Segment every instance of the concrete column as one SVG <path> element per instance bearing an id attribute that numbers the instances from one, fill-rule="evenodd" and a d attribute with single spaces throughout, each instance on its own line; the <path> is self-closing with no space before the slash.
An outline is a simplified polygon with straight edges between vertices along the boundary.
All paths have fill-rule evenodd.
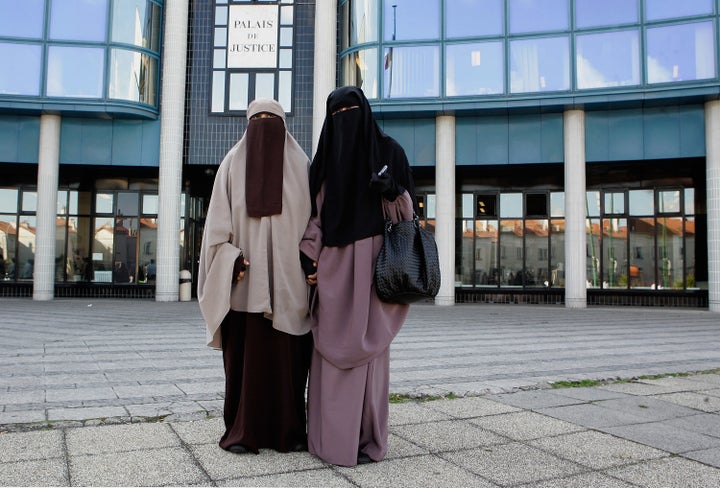
<path id="1" fill-rule="evenodd" d="M 437 116 L 436 121 L 436 220 L 435 236 L 438 247 L 441 275 L 441 288 L 434 302 L 439 305 L 453 305 L 455 301 L 455 201 L 456 197 L 455 184 L 455 136 L 456 132 L 454 116 Z"/>
<path id="2" fill-rule="evenodd" d="M 43 301 L 52 300 L 54 296 L 56 234 L 57 224 L 57 204 L 61 119 L 60 115 L 42 115 L 40 119 L 37 195 L 37 210 L 35 252 L 34 254 L 33 299 Z"/>
<path id="3" fill-rule="evenodd" d="M 717 100 L 705 103 L 706 176 L 707 184 L 707 221 L 708 235 L 707 239 L 708 253 L 708 286 L 709 310 L 716 313 L 720 312 L 720 101 Z"/>
<path id="4" fill-rule="evenodd" d="M 156 301 L 177 301 L 179 296 L 180 203 L 182 179 L 185 90 L 188 16 L 188 0 L 165 0 L 165 31 L 162 59 L 162 83 L 159 170 L 159 195 L 157 260 Z"/>
<path id="5" fill-rule="evenodd" d="M 312 150 L 311 159 L 315 154 L 325 115 L 327 96 L 336 88 L 336 74 L 337 42 L 336 38 L 337 24 L 337 0 L 317 0 L 315 8 L 315 33 L 313 78 L 314 82 L 313 91 L 313 115 L 312 138 Z"/>
<path id="6" fill-rule="evenodd" d="M 567 110 L 563 116 L 565 211 L 565 258 L 566 262 L 565 271 L 565 308 L 587 308 L 586 271 L 586 204 L 585 143 L 585 115 L 583 110 Z"/>

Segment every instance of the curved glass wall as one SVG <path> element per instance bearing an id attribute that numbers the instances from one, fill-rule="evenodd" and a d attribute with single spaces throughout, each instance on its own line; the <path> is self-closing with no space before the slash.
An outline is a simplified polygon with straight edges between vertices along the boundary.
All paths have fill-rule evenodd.
<path id="1" fill-rule="evenodd" d="M 662 89 L 716 87 L 718 82 L 718 6 L 714 0 L 683 2 L 667 0 L 465 0 L 340 0 L 342 82 L 362 87 L 369 98 L 386 101 L 409 99 L 451 100 L 466 101 L 478 96 L 497 101 L 516 98 L 607 93 L 635 94 L 650 88 Z"/>
<path id="2" fill-rule="evenodd" d="M 145 114 L 156 115 L 158 103 L 159 63 L 161 24 L 161 0 L 26 0 L 22 2 L 0 0 L 0 63 L 15 69 L 0 72 L 0 103 L 27 103 L 29 108 L 42 109 L 44 103 L 52 103 L 54 107 L 65 103 L 73 110 L 124 112 L 133 111 L 133 106 Z"/>

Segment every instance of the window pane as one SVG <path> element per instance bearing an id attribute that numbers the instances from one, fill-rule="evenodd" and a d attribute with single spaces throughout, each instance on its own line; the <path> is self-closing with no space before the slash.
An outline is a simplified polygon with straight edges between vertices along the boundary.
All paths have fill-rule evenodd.
<path id="1" fill-rule="evenodd" d="M 212 91 L 211 112 L 224 112 L 225 108 L 224 104 L 225 96 L 225 72 L 215 71 L 212 76 Z M 244 102 L 247 104 L 247 101 Z M 247 100 L 246 96 L 245 100 Z"/>
<path id="2" fill-rule="evenodd" d="M 50 8 L 50 38 L 68 40 L 101 41 L 105 41 L 106 37 L 107 15 L 107 0 L 52 0 Z"/>
<path id="3" fill-rule="evenodd" d="M 15 280 L 17 268 L 16 269 L 15 257 L 17 242 L 16 215 L 0 215 L 0 249 L 0 280 Z"/>
<path id="4" fill-rule="evenodd" d="M 523 282 L 523 261 L 524 257 L 523 238 L 523 223 L 521 219 L 514 220 L 501 220 L 499 226 L 500 230 L 499 234 L 500 250 L 500 284 L 503 286 L 520 286 Z"/>
<path id="5" fill-rule="evenodd" d="M 64 190 L 58 190 L 57 195 L 56 213 L 59 215 L 66 215 L 68 212 L 68 192 Z"/>
<path id="6" fill-rule="evenodd" d="M 625 214 L 624 193 L 620 192 L 607 192 L 604 196 L 604 213 L 610 215 Z"/>
<path id="7" fill-rule="evenodd" d="M 117 216 L 133 216 L 138 215 L 138 193 L 127 193 L 123 192 L 118 194 L 117 209 Z"/>
<path id="8" fill-rule="evenodd" d="M 90 227 L 90 218 L 84 217 L 70 217 L 68 224 L 68 240 L 67 244 L 68 266 L 68 281 L 92 281 L 93 277 L 93 268 L 88 248 Z"/>
<path id="9" fill-rule="evenodd" d="M 480 194 L 481 195 L 476 195 L 476 215 L 480 217 L 491 217 L 497 216 L 497 211 L 496 207 L 497 197 L 495 194 L 484 195 Z"/>
<path id="10" fill-rule="evenodd" d="M 550 286 L 561 287 L 565 287 L 565 281 L 564 264 L 565 260 L 564 256 L 565 248 L 565 219 L 554 219 L 550 221 L 551 241 L 551 250 L 550 263 L 551 271 Z"/>
<path id="11" fill-rule="evenodd" d="M 92 246 L 92 259 L 93 281 L 98 282 L 112 282 L 113 258 L 113 218 L 99 218 L 95 219 L 94 230 L 94 236 Z"/>
<path id="12" fill-rule="evenodd" d="M 448 96 L 469 95 L 502 94 L 504 90 L 504 51 L 502 42 L 488 42 L 480 43 L 448 45 L 446 49 L 446 88 Z"/>
<path id="13" fill-rule="evenodd" d="M 275 99 L 275 73 L 259 73 L 256 75 L 255 98 L 266 98 Z"/>
<path id="14" fill-rule="evenodd" d="M 292 49 L 279 49 L 279 68 L 292 68 Z"/>
<path id="15" fill-rule="evenodd" d="M 292 112 L 292 71 L 280 71 L 278 74 L 278 91 L 277 100 L 283 108 L 285 112 Z"/>
<path id="16" fill-rule="evenodd" d="M 125 0 L 121 2 L 115 1 L 113 5 L 112 26 L 112 41 L 130 44 L 158 51 L 159 47 L 160 13 L 160 8 L 155 4 L 150 3 L 146 0 Z M 226 18 L 224 23 L 228 23 Z"/>
<path id="17" fill-rule="evenodd" d="M 473 202 L 473 194 L 468 193 L 464 193 L 461 197 L 461 214 L 463 218 L 470 219 L 475 217 L 474 213 Z"/>
<path id="18" fill-rule="evenodd" d="M 628 284 L 627 267 L 627 219 L 603 219 L 603 288 L 627 288 Z"/>
<path id="19" fill-rule="evenodd" d="M 439 39 L 440 9 L 439 0 L 395 0 L 384 2 L 384 40 Z"/>
<path id="20" fill-rule="evenodd" d="M 638 30 L 620 31 L 600 34 L 578 35 L 576 39 L 576 55 L 578 88 L 582 89 L 638 85 L 640 81 L 640 62 L 639 39 Z"/>
<path id="21" fill-rule="evenodd" d="M 101 98 L 103 90 L 104 49 L 88 48 L 51 46 L 48 51 L 47 95 L 51 96 L 68 97 Z"/>
<path id="22" fill-rule="evenodd" d="M 549 285 L 549 269 L 548 238 L 549 222 L 545 219 L 529 219 L 525 221 L 525 266 L 524 271 L 521 276 L 523 285 L 531 287 L 545 287 Z"/>
<path id="23" fill-rule="evenodd" d="M 502 0 L 465 0 L 463 1 L 446 1 L 446 37 L 450 38 L 457 37 L 470 37 L 492 35 L 501 35 L 503 31 L 504 13 Z"/>
<path id="24" fill-rule="evenodd" d="M 711 22 L 697 23 L 653 28 L 647 29 L 647 66 L 649 83 L 658 83 L 705 79 L 715 77 L 715 67 L 714 30 Z"/>
<path id="25" fill-rule="evenodd" d="M 12 65 L 12 69 L 0 69 L 0 94 L 17 95 L 30 95 L 35 96 L 39 95 L 42 50 L 40 45 L 5 43 L 0 43 L 0 64 L 7 67 Z"/>
<path id="26" fill-rule="evenodd" d="M 669 289 L 667 288 L 683 289 L 683 270 L 684 266 L 683 247 L 683 221 L 682 217 L 674 217 L 672 218 L 659 218 L 657 222 L 657 243 L 658 247 L 657 252 L 657 266 L 658 288 Z"/>
<path id="27" fill-rule="evenodd" d="M 696 282 L 696 270 L 695 247 L 695 219 L 691 217 L 686 219 L 685 224 L 685 262 L 686 266 L 685 273 L 686 288 L 691 289 L 697 289 L 702 285 Z M 707 282 L 704 282 L 704 286 L 701 288 L 707 288 Z"/>
<path id="28" fill-rule="evenodd" d="M 348 2 L 352 9 L 350 16 L 350 45 L 354 45 L 369 42 L 373 42 L 378 40 L 378 7 L 380 3 L 375 0 L 357 0 L 352 2 Z"/>
<path id="29" fill-rule="evenodd" d="M 139 223 L 136 217 L 125 217 L 116 219 L 115 224 L 114 247 L 115 245 L 113 276 L 113 281 L 117 283 L 129 283 L 134 282 L 136 275 L 136 264 L 138 228 Z"/>
<path id="30" fill-rule="evenodd" d="M 35 38 L 42 38 L 43 34 L 43 24 L 44 0 L 0 0 L 0 36 Z"/>
<path id="31" fill-rule="evenodd" d="M 22 194 L 22 201 L 21 206 L 22 212 L 36 212 L 37 208 L 37 192 L 25 191 Z"/>
<path id="32" fill-rule="evenodd" d="M 545 193 L 539 194 L 535 194 L 529 193 L 525 195 L 526 201 L 526 210 L 525 214 L 528 216 L 548 216 L 547 201 L 547 196 Z"/>
<path id="33" fill-rule="evenodd" d="M 216 7 L 215 12 L 215 25 L 227 25 L 228 21 L 228 6 L 222 7 Z"/>
<path id="34" fill-rule="evenodd" d="M 681 17 L 696 15 L 709 14 L 713 12 L 713 0 L 694 0 L 690 1 L 668 0 L 646 0 L 646 16 L 647 20 L 652 20 Z"/>
<path id="35" fill-rule="evenodd" d="M 600 192 L 596 191 L 590 191 L 586 193 L 586 215 L 589 217 L 595 217 L 600 215 Z"/>
<path id="36" fill-rule="evenodd" d="M 216 28 L 214 34 L 214 47 L 226 47 L 227 43 L 227 28 Z"/>
<path id="37" fill-rule="evenodd" d="M 343 71 L 344 85 L 360 87 L 368 99 L 378 99 L 379 83 L 377 69 L 377 49 L 368 49 L 352 53 L 343 58 Z M 388 58 L 385 63 L 391 62 L 392 61 Z"/>
<path id="38" fill-rule="evenodd" d="M 114 213 L 113 198 L 113 194 L 109 193 L 98 193 L 96 196 L 96 213 L 104 213 L 108 214 L 110 213 Z"/>
<path id="39" fill-rule="evenodd" d="M 156 59 L 139 52 L 112 48 L 110 61 L 111 65 L 109 92 L 109 97 L 155 105 L 157 88 L 157 69 L 158 63 Z"/>
<path id="40" fill-rule="evenodd" d="M 554 38 L 540 38 L 515 41 L 511 41 L 510 46 L 511 59 L 510 68 L 511 92 L 516 93 L 568 90 L 570 86 L 569 53 L 568 37 L 556 37 Z"/>
<path id="41" fill-rule="evenodd" d="M 142 195 L 142 213 L 146 215 L 155 215 L 158 213 L 159 199 L 158 195 Z"/>
<path id="42" fill-rule="evenodd" d="M 671 191 L 660 191 L 658 194 L 658 213 L 680 213 L 680 190 L 673 190 Z"/>
<path id="43" fill-rule="evenodd" d="M 587 286 L 593 288 L 598 288 L 600 285 L 600 255 L 601 251 L 600 244 L 600 219 L 586 219 L 586 276 Z"/>
<path id="44" fill-rule="evenodd" d="M 632 190 L 628 192 L 629 202 L 629 214 L 636 216 L 652 216 L 654 213 L 653 190 Z"/>
<path id="45" fill-rule="evenodd" d="M 636 0 L 604 0 L 600 2 L 597 0 L 576 0 L 576 5 L 575 9 L 576 15 L 576 26 L 580 28 L 598 26 L 606 26 L 637 22 L 638 18 L 638 6 Z"/>
<path id="46" fill-rule="evenodd" d="M 551 217 L 565 217 L 565 197 L 564 192 L 552 192 L 550 196 Z"/>
<path id="47" fill-rule="evenodd" d="M 143 218 L 140 221 L 140 236 L 138 278 L 139 283 L 147 282 L 148 283 L 154 283 L 157 275 L 155 259 L 156 258 L 157 238 L 157 219 Z"/>
<path id="48" fill-rule="evenodd" d="M 510 34 L 557 30 L 564 30 L 568 28 L 568 15 L 569 9 L 567 0 L 508 0 L 508 9 L 510 20 Z"/>
<path id="49" fill-rule="evenodd" d="M 475 225 L 475 284 L 481 286 L 498 286 L 500 282 L 500 272 L 497 261 L 498 237 L 498 224 L 497 220 L 476 220 Z"/>
<path id="50" fill-rule="evenodd" d="M 685 215 L 691 215 L 695 213 L 694 197 L 695 193 L 694 188 L 686 188 L 684 191 L 684 206 L 685 210 L 684 211 Z"/>
<path id="51" fill-rule="evenodd" d="M 281 8 L 280 19 L 281 25 L 288 25 L 293 26 L 293 6 L 286 6 Z"/>
<path id="52" fill-rule="evenodd" d="M 460 275 L 460 286 L 472 286 L 474 278 L 473 276 L 474 254 L 473 244 L 474 226 L 474 221 L 470 220 L 461 220 L 461 239 L 460 248 L 456 251 L 459 253 Z"/>
<path id="53" fill-rule="evenodd" d="M 288 27 L 284 27 L 280 29 L 279 41 L 279 45 L 282 46 L 289 47 L 293 45 L 293 29 Z"/>
<path id="54" fill-rule="evenodd" d="M 18 278 L 22 280 L 32 280 L 34 272 L 34 255 L 36 247 L 36 217 L 32 216 L 21 216 L 19 220 L 19 224 L 17 236 L 18 252 L 18 260 L 17 264 Z"/>
<path id="55" fill-rule="evenodd" d="M 631 288 L 643 288 L 650 287 L 654 282 L 654 223 L 652 218 L 628 218 L 630 256 L 629 277 L 629 283 Z"/>
<path id="56" fill-rule="evenodd" d="M 88 191 L 84 192 L 70 191 L 70 214 L 77 214 L 88 215 L 91 213 L 92 193 Z"/>
<path id="57" fill-rule="evenodd" d="M 18 191 L 15 189 L 4 189 L 0 188 L 0 213 L 17 213 L 17 205 Z"/>
<path id="58" fill-rule="evenodd" d="M 522 193 L 504 193 L 500 195 L 500 216 L 503 218 L 523 218 L 523 210 Z"/>
<path id="59" fill-rule="evenodd" d="M 439 97 L 439 48 L 435 46 L 421 46 L 417 47 L 409 47 L 391 48 L 385 51 L 384 86 L 385 98 L 426 97 Z"/>

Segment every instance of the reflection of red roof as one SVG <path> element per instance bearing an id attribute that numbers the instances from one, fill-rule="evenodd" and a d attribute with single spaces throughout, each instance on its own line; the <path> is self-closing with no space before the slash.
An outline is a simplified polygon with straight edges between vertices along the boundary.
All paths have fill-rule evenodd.
<path id="1" fill-rule="evenodd" d="M 146 227 L 150 228 L 155 229 L 158 227 L 157 220 L 154 218 L 140 218 L 140 223 L 142 227 Z"/>
<path id="2" fill-rule="evenodd" d="M 631 232 L 654 235 L 656 226 L 656 221 L 652 218 L 638 218 L 631 221 L 632 228 Z M 683 220 L 680 218 L 658 218 L 657 227 L 661 228 L 664 226 L 667 231 L 674 235 L 683 236 Z M 603 222 L 603 236 L 610 236 L 612 231 L 612 238 L 626 239 L 628 235 L 628 227 L 625 226 L 612 230 L 610 226 L 610 221 L 606 219 Z M 690 220 L 685 222 L 685 231 L 686 235 L 695 235 L 695 221 Z M 600 224 L 594 218 L 591 225 L 592 235 L 596 236 L 599 235 Z"/>
<path id="3" fill-rule="evenodd" d="M 2 232 L 7 235 L 16 235 L 16 230 L 13 224 L 8 222 L 0 221 L 0 232 Z"/>
<path id="4" fill-rule="evenodd" d="M 24 229 L 33 234 L 37 233 L 36 232 L 36 227 L 33 227 L 29 225 L 27 221 L 21 221 L 19 227 Z"/>

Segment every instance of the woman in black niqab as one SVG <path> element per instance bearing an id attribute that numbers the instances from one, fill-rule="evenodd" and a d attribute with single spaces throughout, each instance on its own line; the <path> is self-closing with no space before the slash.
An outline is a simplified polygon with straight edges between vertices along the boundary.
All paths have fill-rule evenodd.
<path id="1" fill-rule="evenodd" d="M 374 118 L 368 101 L 361 89 L 354 87 L 342 87 L 332 92 L 327 100 L 325 121 L 320 136 L 317 150 L 310 169 L 310 189 L 314 216 L 320 211 L 323 225 L 323 244 L 327 246 L 343 246 L 361 239 L 383 233 L 384 218 L 382 209 L 381 196 L 392 201 L 406 188 L 414 200 L 414 184 L 406 156 L 399 144 L 380 129 Z M 316 198 L 324 184 L 324 201 L 321 209 L 316 208 Z M 378 178 L 378 174 L 386 164 L 388 169 Z"/>

